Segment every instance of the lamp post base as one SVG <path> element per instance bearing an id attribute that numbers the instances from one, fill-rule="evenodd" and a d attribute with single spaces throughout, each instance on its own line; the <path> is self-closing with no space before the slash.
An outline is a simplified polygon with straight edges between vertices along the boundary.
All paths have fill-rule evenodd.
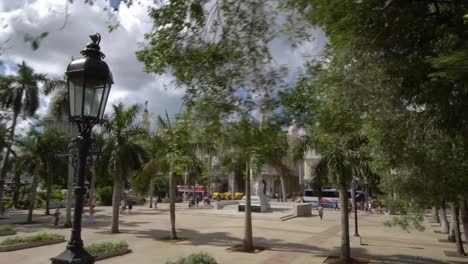
<path id="1" fill-rule="evenodd" d="M 52 258 L 51 257 L 52 264 L 94 264 L 94 257 L 87 252 L 84 248 L 67 248 L 66 250 L 56 257 Z"/>

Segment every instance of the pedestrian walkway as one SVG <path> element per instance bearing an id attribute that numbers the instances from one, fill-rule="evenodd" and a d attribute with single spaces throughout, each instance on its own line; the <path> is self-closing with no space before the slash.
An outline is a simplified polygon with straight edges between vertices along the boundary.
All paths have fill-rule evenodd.
<path id="1" fill-rule="evenodd" d="M 190 209 L 178 203 L 176 225 L 180 236 L 190 238 L 190 240 L 176 243 L 166 242 L 157 239 L 169 235 L 170 224 L 167 204 L 158 204 L 158 209 L 139 206 L 135 206 L 132 213 L 120 216 L 120 234 L 110 234 L 111 208 L 100 206 L 96 213 L 96 221 L 92 223 L 83 222 L 83 239 L 85 244 L 110 240 L 115 241 L 126 240 L 134 253 L 98 262 L 104 264 L 125 264 L 129 263 L 148 264 L 161 263 L 197 252 L 204 251 L 210 253 L 220 264 L 257 263 L 271 264 L 278 263 L 321 263 L 330 255 L 338 255 L 340 243 L 340 224 L 339 211 L 325 210 L 323 222 L 316 215 L 308 218 L 297 218 L 282 222 L 272 213 L 263 214 L 253 213 L 253 226 L 254 244 L 268 248 L 264 252 L 253 254 L 230 252 L 225 249 L 242 242 L 244 221 L 240 212 L 211 209 Z M 406 263 L 410 264 L 441 263 L 468 263 L 468 258 L 445 257 L 444 250 L 455 250 L 455 245 L 450 243 L 442 243 L 437 240 L 445 237 L 445 235 L 433 233 L 436 228 L 427 223 L 425 232 L 413 231 L 409 233 L 398 228 L 385 227 L 382 223 L 390 217 L 379 214 L 370 215 L 360 212 L 359 219 L 359 231 L 362 238 L 363 246 L 352 237 L 354 224 L 350 217 L 350 227 L 352 255 L 364 259 L 368 259 L 375 263 Z M 65 247 L 65 243 L 4 253 L 0 253 L 0 263 L 19 264 L 33 264 L 50 263 L 49 258 L 58 255 Z M 64 234 L 68 239 L 71 229 L 53 228 L 53 219 L 42 215 L 44 211 L 36 211 L 35 220 L 40 223 L 32 225 L 15 225 L 20 233 L 54 232 Z M 0 224 L 24 221 L 26 215 L 22 212 L 12 212 L 10 219 L 0 219 Z"/>

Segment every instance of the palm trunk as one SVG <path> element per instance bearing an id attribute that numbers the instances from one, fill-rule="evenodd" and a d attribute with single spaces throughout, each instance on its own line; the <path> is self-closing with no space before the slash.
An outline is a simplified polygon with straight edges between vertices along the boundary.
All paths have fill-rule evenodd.
<path id="1" fill-rule="evenodd" d="M 95 201 L 96 187 L 96 171 L 94 167 L 89 173 L 90 173 L 90 185 L 89 196 L 89 200 L 88 204 L 89 206 L 93 205 Z"/>
<path id="2" fill-rule="evenodd" d="M 461 199 L 460 200 L 460 211 L 463 227 L 464 232 L 465 240 L 468 244 L 468 208 L 467 201 L 463 198 Z"/>
<path id="3" fill-rule="evenodd" d="M 235 185 L 235 173 L 233 173 L 231 177 L 232 177 L 232 186 L 231 191 L 232 191 L 231 195 L 231 199 L 234 200 L 235 200 L 235 190 L 236 192 Z"/>
<path id="4" fill-rule="evenodd" d="M 44 162 L 45 168 L 46 166 L 45 170 L 47 174 L 46 177 L 47 185 L 46 200 L 46 204 L 45 215 L 50 215 L 50 204 L 52 188 L 52 174 L 50 170 L 48 164 L 49 166 L 48 162 Z"/>
<path id="5" fill-rule="evenodd" d="M 175 210 L 175 199 L 176 194 L 175 190 L 174 181 L 173 165 L 171 165 L 171 168 L 169 176 L 169 193 L 170 211 L 170 215 L 171 229 L 170 238 L 173 239 L 177 239 L 177 236 L 175 224 L 176 219 Z"/>
<path id="6" fill-rule="evenodd" d="M 31 188 L 31 192 L 29 201 L 28 212 L 26 223 L 32 223 L 33 211 L 35 207 L 36 193 L 36 191 L 38 183 L 38 177 L 35 173 L 33 176 Z"/>
<path id="7" fill-rule="evenodd" d="M 154 178 L 156 176 L 152 176 L 150 180 L 149 193 L 150 198 L 149 201 L 149 208 L 152 208 L 153 206 L 153 200 L 154 184 Z"/>
<path id="8" fill-rule="evenodd" d="M 282 201 L 285 202 L 286 202 L 286 194 L 284 180 L 284 176 L 282 175 L 280 175 L 281 189 L 282 196 L 280 197 L 282 197 Z"/>
<path id="9" fill-rule="evenodd" d="M 12 206 L 13 208 L 17 208 L 18 206 L 19 197 L 21 185 L 21 174 L 20 172 L 16 172 L 14 176 L 13 183 L 14 181 L 14 188 L 12 200 Z"/>
<path id="10" fill-rule="evenodd" d="M 432 208 L 432 212 L 433 220 L 435 223 L 440 223 L 439 214 L 438 215 L 438 210 L 437 206 L 433 206 Z"/>
<path id="11" fill-rule="evenodd" d="M 250 162 L 246 162 L 246 169 L 245 190 L 245 198 L 246 196 L 245 205 L 245 217 L 244 236 L 243 245 L 245 250 L 248 251 L 253 251 L 253 241 L 252 226 L 251 205 L 251 198 L 250 167 Z"/>
<path id="12" fill-rule="evenodd" d="M 440 214 L 441 226 L 441 232 L 444 234 L 448 234 L 449 232 L 449 225 L 446 212 L 445 204 L 443 201 L 439 210 Z"/>
<path id="13" fill-rule="evenodd" d="M 454 210 L 454 205 L 451 201 L 451 203 L 449 203 L 450 212 L 451 216 L 449 231 L 448 236 L 448 240 L 451 242 L 456 242 L 455 234 L 456 216 Z"/>
<path id="14" fill-rule="evenodd" d="M 119 233 L 119 212 L 120 204 L 122 196 L 123 184 L 123 177 L 120 175 L 114 179 L 113 199 L 112 208 L 112 221 L 111 232 L 114 233 Z"/>
<path id="15" fill-rule="evenodd" d="M 75 171 L 73 167 L 72 160 L 72 156 L 68 157 L 68 171 L 67 190 L 67 194 L 66 213 L 66 217 L 64 226 L 66 227 L 70 227 L 72 226 L 71 217 L 71 211 L 73 200 L 73 188 Z"/>
<path id="16" fill-rule="evenodd" d="M 3 200 L 4 186 L 5 180 L 9 167 L 9 157 L 14 139 L 15 130 L 17 122 L 17 118 L 19 114 L 19 111 L 15 111 L 13 117 L 11 129 L 9 136 L 9 141 L 7 145 L 5 153 L 3 157 L 2 163 L 2 167 L 0 173 L 0 211 L 3 211 L 4 206 L 3 204 Z M 21 98 L 22 96 L 22 91 L 21 93 Z"/>
<path id="17" fill-rule="evenodd" d="M 348 204 L 348 196 L 347 189 L 345 184 L 341 184 L 340 188 L 341 218 L 341 247 L 340 260 L 342 264 L 346 264 L 351 263 L 350 248 L 349 227 Z"/>
<path id="18" fill-rule="evenodd" d="M 459 211 L 459 206 L 458 208 L 457 203 L 450 203 L 451 212 L 453 221 L 452 219 L 454 233 L 455 243 L 456 241 L 457 252 L 459 255 L 464 256 L 466 255 L 464 249 L 460 231 Z"/>

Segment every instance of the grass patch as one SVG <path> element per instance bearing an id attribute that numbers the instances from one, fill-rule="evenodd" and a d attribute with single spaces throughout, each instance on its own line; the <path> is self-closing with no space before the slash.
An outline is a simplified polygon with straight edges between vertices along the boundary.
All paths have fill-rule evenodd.
<path id="1" fill-rule="evenodd" d="M 178 260 L 174 262 L 170 261 L 166 262 L 166 264 L 215 264 L 217 263 L 215 259 L 208 254 L 204 252 L 193 254 L 192 254 L 186 257 L 179 258 Z"/>
<path id="2" fill-rule="evenodd" d="M 42 233 L 40 234 L 29 236 L 19 236 L 11 238 L 8 238 L 0 242 L 1 247 L 2 246 L 6 246 L 20 244 L 35 242 L 48 241 L 62 238 L 64 240 L 64 236 L 59 234 L 49 233 Z"/>
<path id="3" fill-rule="evenodd" d="M 14 228 L 10 226 L 4 225 L 0 225 L 0 232 L 10 232 L 15 231 L 15 228 Z"/>
<path id="4" fill-rule="evenodd" d="M 117 251 L 125 249 L 128 249 L 128 243 L 125 241 L 121 241 L 117 242 L 108 242 L 94 243 L 87 246 L 85 246 L 86 251 L 92 255 L 97 256 L 105 253 Z"/>

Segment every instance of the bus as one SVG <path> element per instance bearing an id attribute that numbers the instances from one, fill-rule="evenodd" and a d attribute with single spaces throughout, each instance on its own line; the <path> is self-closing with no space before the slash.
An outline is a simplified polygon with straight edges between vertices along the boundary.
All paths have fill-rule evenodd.
<path id="1" fill-rule="evenodd" d="M 335 189 L 322 189 L 322 196 L 320 200 L 320 204 L 325 208 L 333 208 L 337 207 L 340 208 L 339 190 Z M 305 203 L 312 203 L 313 206 L 318 207 L 318 197 L 317 192 L 312 189 L 305 189 L 303 198 Z M 361 191 L 356 191 L 356 201 L 363 203 L 365 198 L 365 192 Z M 348 190 L 348 199 L 351 199 L 351 190 Z"/>

